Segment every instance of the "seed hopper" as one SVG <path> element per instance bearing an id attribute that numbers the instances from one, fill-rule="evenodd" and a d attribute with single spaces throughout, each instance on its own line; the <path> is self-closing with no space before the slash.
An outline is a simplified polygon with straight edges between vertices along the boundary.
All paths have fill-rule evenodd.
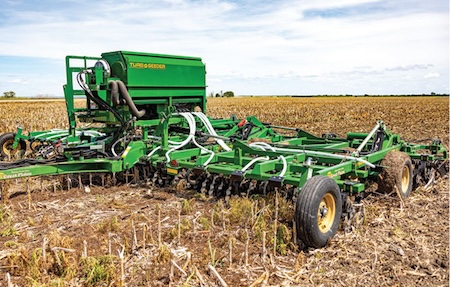
<path id="1" fill-rule="evenodd" d="M 427 144 L 414 144 L 403 141 L 399 135 L 391 133 L 382 121 L 375 122 L 367 133 L 351 132 L 343 139 L 331 133 L 317 136 L 299 128 L 278 126 L 260 121 L 252 115 L 242 120 L 232 116 L 227 120 L 207 117 L 205 67 L 200 58 L 158 54 L 118 51 L 103 53 L 100 57 L 66 56 L 67 82 L 64 87 L 69 126 L 67 130 L 25 131 L 21 129 L 0 136 L 0 180 L 47 175 L 65 175 L 68 186 L 124 182 L 145 183 L 161 187 L 174 185 L 178 188 L 195 190 L 210 196 L 225 197 L 276 192 L 295 201 L 295 227 L 298 240 L 311 247 L 322 248 L 336 232 L 341 221 L 355 217 L 355 202 L 365 194 L 369 182 L 378 182 L 378 189 L 395 192 L 404 199 L 416 187 L 448 174 L 448 152 L 437 139 Z M 78 97 L 83 100 L 83 107 L 76 105 Z"/>

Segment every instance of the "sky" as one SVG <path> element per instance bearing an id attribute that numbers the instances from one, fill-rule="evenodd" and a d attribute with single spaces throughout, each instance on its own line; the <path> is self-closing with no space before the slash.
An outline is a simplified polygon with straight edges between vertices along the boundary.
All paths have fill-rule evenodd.
<path id="1" fill-rule="evenodd" d="M 0 92 L 13 91 L 19 96 L 64 96 L 62 87 L 65 82 L 65 55 L 99 56 L 104 52 L 122 50 L 201 57 L 206 66 L 207 94 L 233 91 L 235 95 L 315 95 L 412 94 L 449 93 L 449 0 L 443 0 L 269 0 L 126 0 L 88 1 L 82 0 L 66 1 L 44 0 L 2 0 L 0 10 Z"/>

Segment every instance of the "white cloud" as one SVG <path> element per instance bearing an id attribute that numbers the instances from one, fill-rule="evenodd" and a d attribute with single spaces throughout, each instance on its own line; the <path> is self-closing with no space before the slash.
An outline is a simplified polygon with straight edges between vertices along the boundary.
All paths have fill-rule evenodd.
<path id="1" fill-rule="evenodd" d="M 5 81 L 6 83 L 15 84 L 28 84 L 28 81 L 26 79 L 20 78 L 15 78 L 13 79 L 8 79 Z"/>
<path id="2" fill-rule="evenodd" d="M 310 93 L 323 91 L 329 93 L 345 93 L 346 89 L 356 93 L 370 93 L 374 90 L 387 93 L 408 93 L 399 87 L 392 75 L 406 75 L 419 83 L 413 86 L 418 90 L 409 92 L 423 93 L 429 90 L 429 83 L 420 86 L 424 74 L 439 73 L 441 82 L 436 82 L 442 92 L 448 92 L 448 69 L 449 56 L 448 9 L 442 9 L 440 0 L 427 1 L 427 6 L 416 0 L 406 0 L 393 2 L 365 0 L 307 1 L 204 1 L 182 0 L 150 1 L 123 1 L 92 2 L 68 1 L 65 6 L 56 1 L 43 1 L 39 9 L 31 6 L 5 6 L 8 13 L 0 23 L 0 55 L 32 56 L 62 60 L 67 54 L 98 56 L 103 52 L 115 50 L 130 50 L 198 56 L 202 57 L 207 66 L 210 90 L 234 90 L 236 94 L 277 94 L 280 86 L 291 93 Z M 259 85 L 246 84 L 245 79 L 264 79 L 268 84 L 264 89 Z M 359 80 L 354 86 L 342 83 L 351 83 L 355 77 Z M 421 77 L 416 68 L 421 67 Z"/>
<path id="3" fill-rule="evenodd" d="M 429 73 L 425 75 L 424 78 L 426 79 L 439 78 L 440 76 L 440 74 L 438 73 Z"/>

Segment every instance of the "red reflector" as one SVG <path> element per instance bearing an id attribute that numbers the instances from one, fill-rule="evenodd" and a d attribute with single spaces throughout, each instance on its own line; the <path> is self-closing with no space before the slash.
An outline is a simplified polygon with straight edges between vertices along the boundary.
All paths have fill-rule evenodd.
<path id="1" fill-rule="evenodd" d="M 238 127 L 242 127 L 246 122 L 246 121 L 244 118 L 242 121 L 238 123 Z"/>
<path id="2" fill-rule="evenodd" d="M 179 165 L 177 161 L 178 160 L 171 160 L 170 164 L 172 165 L 170 166 L 178 167 Z"/>

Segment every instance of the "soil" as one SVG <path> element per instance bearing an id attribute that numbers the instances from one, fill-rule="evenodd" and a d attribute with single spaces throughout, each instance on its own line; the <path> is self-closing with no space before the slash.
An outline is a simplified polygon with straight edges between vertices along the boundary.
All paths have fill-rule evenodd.
<path id="1" fill-rule="evenodd" d="M 52 180 L 43 182 L 37 179 L 12 182 L 10 198 L 2 205 L 3 215 L 9 214 L 16 233 L 0 237 L 0 265 L 1 271 L 0 286 L 7 286 L 7 280 L 18 286 L 49 286 L 61 281 L 62 286 L 120 286 L 123 273 L 125 286 L 220 286 L 219 281 L 208 266 L 213 264 L 220 277 L 230 286 L 447 286 L 449 279 L 449 230 L 448 179 L 441 179 L 427 190 L 420 188 L 404 201 L 393 194 L 372 193 L 361 202 L 366 215 L 361 223 L 344 232 L 342 228 L 325 248 L 300 250 L 290 241 L 282 252 L 273 253 L 273 228 L 267 228 L 265 239 L 265 252 L 255 223 L 244 222 L 244 212 L 236 219 L 231 216 L 235 210 L 221 199 L 201 197 L 190 192 L 180 192 L 173 189 L 159 189 L 148 186 L 85 187 L 68 190 L 53 190 Z M 109 254 L 111 259 L 111 278 L 92 283 L 85 270 L 86 264 L 83 258 L 99 258 Z M 293 226 L 285 214 L 293 211 L 293 204 L 280 199 L 278 224 L 287 226 L 290 234 Z M 270 194 L 265 201 L 260 198 L 252 199 L 253 212 L 267 210 L 265 215 L 273 220 L 273 207 Z M 47 255 L 45 261 L 41 255 L 44 242 Z M 246 202 L 242 200 L 238 209 L 244 210 Z M 177 223 L 181 220 L 179 239 Z M 5 230 L 7 220 L 2 221 Z M 230 263 L 230 243 L 232 247 Z"/>

